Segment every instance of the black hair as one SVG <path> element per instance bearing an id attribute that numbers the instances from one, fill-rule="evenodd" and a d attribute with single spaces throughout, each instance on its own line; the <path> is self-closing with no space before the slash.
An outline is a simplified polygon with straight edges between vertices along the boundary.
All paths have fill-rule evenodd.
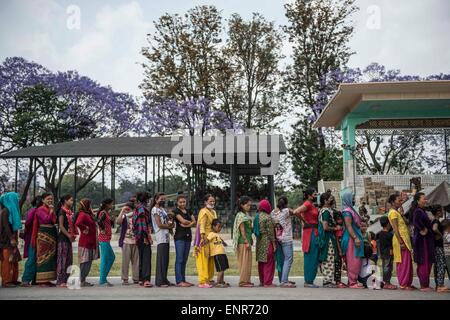
<path id="1" fill-rule="evenodd" d="M 244 195 L 239 198 L 237 207 L 237 211 L 239 211 L 243 212 L 242 207 L 244 205 L 251 201 L 251 198 L 247 196 Z"/>
<path id="2" fill-rule="evenodd" d="M 335 212 L 334 210 L 333 217 L 335 221 L 339 219 L 342 219 L 343 217 L 341 212 L 336 210 Z"/>
<path id="3" fill-rule="evenodd" d="M 101 203 L 100 207 L 97 212 L 97 222 L 100 228 L 100 229 L 104 230 L 105 228 L 104 222 L 106 218 L 106 214 L 101 217 L 99 217 L 99 214 L 106 209 L 107 205 L 109 205 L 113 203 L 115 201 L 111 198 L 105 198 Z M 114 223 L 113 219 L 111 219 L 111 225 L 113 228 L 113 223 Z"/>
<path id="4" fill-rule="evenodd" d="M 138 192 L 136 195 L 136 199 L 139 203 L 143 203 L 148 202 L 148 201 L 151 197 L 151 195 L 147 192 L 145 191 L 141 191 L 143 192 Z"/>
<path id="5" fill-rule="evenodd" d="M 209 198 L 213 197 L 211 198 L 216 198 L 210 193 L 206 194 L 203 198 L 203 201 L 204 203 L 208 201 L 209 199 Z"/>
<path id="6" fill-rule="evenodd" d="M 443 212 L 443 207 L 440 205 L 435 205 L 431 207 L 430 210 L 434 217 L 435 216 L 436 216 L 438 212 L 444 213 Z"/>
<path id="7" fill-rule="evenodd" d="M 104 210 L 105 210 L 106 206 L 111 204 L 115 201 L 111 198 L 107 198 L 102 201 L 99 209 L 98 212 L 100 212 Z"/>
<path id="8" fill-rule="evenodd" d="M 187 200 L 187 195 L 183 194 L 185 193 L 181 193 L 177 195 L 176 201 L 178 202 L 178 200 L 183 199 Z"/>
<path id="9" fill-rule="evenodd" d="M 40 203 L 42 203 L 42 198 L 39 194 L 38 196 L 34 197 L 32 201 L 31 202 L 32 207 L 38 208 L 37 207 L 37 205 Z"/>
<path id="10" fill-rule="evenodd" d="M 288 201 L 287 197 L 283 195 L 278 198 L 277 207 L 277 208 L 281 210 L 287 207 L 288 205 Z"/>
<path id="11" fill-rule="evenodd" d="M 126 205 L 124 206 L 126 206 L 132 209 L 133 211 L 135 207 L 135 203 L 133 202 L 128 202 L 124 204 Z"/>
<path id="12" fill-rule="evenodd" d="M 419 192 L 415 194 L 410 208 L 407 213 L 407 216 L 410 224 L 413 223 L 413 216 L 414 212 L 418 207 L 418 202 L 422 196 L 426 195 L 425 194 L 421 192 Z"/>
<path id="13" fill-rule="evenodd" d="M 450 226 L 450 219 L 443 219 L 441 223 L 442 227 L 444 231 Z"/>
<path id="14" fill-rule="evenodd" d="M 221 221 L 218 219 L 213 219 L 211 223 L 212 227 L 214 227 L 219 224 L 221 224 Z"/>
<path id="15" fill-rule="evenodd" d="M 56 211 L 55 211 L 58 216 L 62 207 L 64 206 L 65 202 L 74 197 L 70 194 L 63 195 L 65 196 L 60 197 L 59 201 L 56 207 Z"/>
<path id="16" fill-rule="evenodd" d="M 316 191 L 317 190 L 313 187 L 308 187 L 304 192 L 304 197 L 305 201 L 308 197 L 308 196 L 312 196 Z"/>
<path id="17" fill-rule="evenodd" d="M 396 194 L 391 194 L 388 199 L 388 203 L 391 204 L 393 204 L 400 195 L 399 193 L 394 193 Z"/>
<path id="18" fill-rule="evenodd" d="M 384 216 L 382 216 L 381 218 L 380 216 L 379 222 L 380 220 L 380 225 L 384 228 L 388 226 L 390 223 L 388 217 Z"/>
<path id="19" fill-rule="evenodd" d="M 45 204 L 44 203 L 45 198 L 46 198 L 53 195 L 51 192 L 45 192 L 41 195 L 40 200 L 37 204 L 37 207 L 39 207 Z"/>
<path id="20" fill-rule="evenodd" d="M 370 231 L 369 232 L 370 239 L 374 240 L 376 237 L 374 232 Z"/>
<path id="21" fill-rule="evenodd" d="M 320 195 L 320 206 L 322 207 L 324 206 L 326 201 L 328 201 L 331 197 L 332 199 L 332 195 L 331 192 L 325 192 Z"/>
<path id="22" fill-rule="evenodd" d="M 150 213 L 151 211 L 156 204 L 156 201 L 162 196 L 166 194 L 163 192 L 157 192 L 157 194 L 156 192 L 152 198 L 152 200 L 150 206 Z"/>

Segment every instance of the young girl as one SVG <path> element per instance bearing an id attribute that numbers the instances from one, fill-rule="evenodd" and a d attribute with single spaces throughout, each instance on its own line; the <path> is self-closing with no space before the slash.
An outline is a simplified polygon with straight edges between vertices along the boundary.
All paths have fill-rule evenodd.
<path id="1" fill-rule="evenodd" d="M 153 286 L 150 281 L 151 265 L 151 246 L 153 242 L 151 235 L 151 218 L 147 207 L 150 196 L 148 192 L 139 192 L 136 197 L 137 201 L 137 205 L 134 211 L 132 220 L 133 224 L 133 231 L 138 248 L 139 254 L 139 284 L 145 288 L 149 288 Z"/>
<path id="2" fill-rule="evenodd" d="M 91 207 L 91 200 L 85 198 L 80 200 L 78 213 L 75 219 L 75 225 L 80 231 L 80 235 L 78 245 L 78 257 L 80 265 L 80 281 L 82 287 L 91 287 L 94 285 L 86 281 L 86 279 L 90 271 L 93 261 L 99 258 L 99 248 L 97 234 L 97 228 L 94 217 L 94 214 Z"/>
<path id="3" fill-rule="evenodd" d="M 189 255 L 192 238 L 191 228 L 197 223 L 192 212 L 186 207 L 187 199 L 185 195 L 179 195 L 177 198 L 177 207 L 173 211 L 175 217 L 176 229 L 174 237 L 176 253 L 175 269 L 176 281 L 178 287 L 189 287 L 194 285 L 190 282 L 186 282 L 185 274 L 186 266 Z"/>
<path id="4" fill-rule="evenodd" d="M 97 221 L 99 228 L 99 234 L 98 238 L 100 245 L 100 285 L 111 287 L 114 285 L 107 281 L 107 277 L 113 264 L 115 260 L 115 255 L 110 243 L 112 235 L 112 225 L 110 216 L 110 212 L 113 208 L 113 199 L 109 198 L 103 200 L 99 209 L 97 216 Z"/>
<path id="5" fill-rule="evenodd" d="M 151 213 L 157 245 L 156 271 L 155 282 L 156 286 L 165 288 L 173 285 L 167 278 L 168 267 L 169 263 L 169 231 L 173 229 L 174 225 L 173 221 L 169 221 L 168 215 L 164 208 L 166 199 L 164 193 L 160 192 L 155 194 L 152 205 Z"/>
<path id="6" fill-rule="evenodd" d="M 335 283 L 337 284 L 339 288 L 346 288 L 347 286 L 341 280 L 342 273 L 342 269 L 345 264 L 345 256 L 342 250 L 341 245 L 344 229 L 344 222 L 341 211 L 335 211 L 333 213 L 336 225 L 341 227 L 340 229 L 336 229 L 335 234 L 336 240 L 337 254 L 336 254 L 334 270 L 335 270 L 334 279 Z"/>
<path id="7" fill-rule="evenodd" d="M 436 286 L 436 291 L 442 293 L 449 292 L 450 290 L 446 287 L 444 282 L 445 280 L 446 264 L 444 251 L 443 236 L 444 231 L 440 220 L 443 216 L 443 211 L 441 206 L 433 207 L 431 211 L 435 219 L 432 222 L 432 228 L 434 233 L 435 239 L 434 244 L 435 252 L 435 256 L 436 260 L 434 266 L 434 275 Z"/>
<path id="8" fill-rule="evenodd" d="M 292 222 L 293 211 L 288 208 L 288 198 L 282 195 L 278 200 L 277 207 L 272 211 L 271 216 L 275 224 L 276 232 L 276 237 L 278 242 L 277 253 L 277 264 L 279 279 L 282 288 L 295 288 L 295 282 L 289 281 L 289 274 L 293 260 L 293 245 Z"/>
<path id="9" fill-rule="evenodd" d="M 128 285 L 129 273 L 129 266 L 131 261 L 132 271 L 132 277 L 134 285 L 139 283 L 139 254 L 133 232 L 133 225 L 132 220 L 134 207 L 135 207 L 133 202 L 128 202 L 122 209 L 118 217 L 117 218 L 116 223 L 121 226 L 121 232 L 119 240 L 119 245 L 122 249 L 122 260 L 121 271 L 122 285 Z"/>
<path id="10" fill-rule="evenodd" d="M 360 260 L 362 260 L 361 267 L 359 274 L 358 281 L 363 284 L 364 288 L 368 288 L 367 283 L 368 278 L 372 275 L 373 271 L 372 267 L 370 263 L 370 259 L 372 255 L 372 251 L 371 240 L 370 234 L 367 231 L 367 223 L 362 221 L 361 226 L 361 231 L 363 238 L 364 253 L 364 257 Z"/>
<path id="11" fill-rule="evenodd" d="M 208 234 L 207 238 L 209 242 L 210 250 L 210 256 L 213 257 L 217 273 L 217 282 L 215 286 L 217 288 L 225 288 L 231 286 L 224 281 L 224 273 L 229 267 L 228 260 L 226 255 L 224 246 L 225 242 L 221 239 L 220 235 L 221 227 L 222 229 L 221 222 L 217 219 L 212 220 L 212 229 L 213 231 Z"/>
<path id="12" fill-rule="evenodd" d="M 239 285 L 241 287 L 253 287 L 254 285 L 251 281 L 252 255 L 251 248 L 253 244 L 252 233 L 252 221 L 248 213 L 249 213 L 251 206 L 251 200 L 248 196 L 243 196 L 239 199 L 238 206 L 238 212 L 234 221 L 233 234 L 234 234 L 233 241 L 235 251 L 237 256 L 240 276 Z"/>
<path id="13" fill-rule="evenodd" d="M 58 223 L 59 229 L 57 249 L 57 280 L 56 284 L 62 287 L 67 287 L 67 281 L 70 275 L 67 271 L 68 267 L 73 264 L 72 244 L 76 239 L 77 232 L 73 220 L 73 213 L 71 210 L 73 203 L 73 198 L 69 193 L 60 199 L 56 212 L 58 217 Z"/>

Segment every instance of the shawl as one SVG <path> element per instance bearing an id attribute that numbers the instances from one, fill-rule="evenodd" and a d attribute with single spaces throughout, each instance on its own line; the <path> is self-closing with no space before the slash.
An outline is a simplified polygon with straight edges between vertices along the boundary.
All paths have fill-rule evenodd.
<path id="1" fill-rule="evenodd" d="M 9 192 L 7 193 L 6 193 L 0 197 L 0 204 L 4 207 L 8 209 L 8 220 L 12 227 L 12 231 L 15 232 L 21 229 L 22 227 L 21 217 L 21 213 L 19 205 L 19 194 L 14 192 Z"/>
<path id="2" fill-rule="evenodd" d="M 238 247 L 239 237 L 240 232 L 239 228 L 241 224 L 251 220 L 251 218 L 246 214 L 240 211 L 239 211 L 235 219 L 233 229 L 233 246 L 235 250 L 236 251 Z"/>

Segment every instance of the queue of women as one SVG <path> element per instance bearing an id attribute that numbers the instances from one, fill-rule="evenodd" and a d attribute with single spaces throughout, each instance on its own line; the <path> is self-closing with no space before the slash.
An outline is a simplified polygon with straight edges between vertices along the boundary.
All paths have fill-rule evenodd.
<path id="1" fill-rule="evenodd" d="M 113 223 L 120 225 L 119 246 L 122 250 L 121 277 L 123 285 L 134 284 L 147 288 L 152 287 L 151 276 L 152 245 L 156 243 L 156 268 L 154 284 L 158 287 L 190 287 L 195 285 L 186 280 L 186 267 L 190 254 L 194 256 L 198 275 L 198 288 L 225 288 L 230 286 L 225 280 L 224 273 L 229 267 L 224 241 L 221 236 L 221 223 L 215 210 L 215 197 L 209 194 L 204 197 L 203 207 L 198 213 L 197 220 L 187 206 L 187 197 L 181 194 L 177 197 L 176 208 L 169 213 L 165 210 L 166 198 L 165 193 L 157 193 L 152 197 L 148 192 L 140 192 L 124 205 L 116 220 L 111 215 L 114 205 L 112 199 L 104 199 L 95 214 L 90 199 L 83 199 L 78 203 L 76 213 L 72 212 L 74 198 L 70 195 L 63 196 L 56 205 L 52 193 L 45 193 L 33 200 L 32 208 L 28 211 L 23 232 L 19 204 L 19 194 L 10 192 L 1 196 L 0 238 L 2 287 L 29 287 L 33 285 L 66 287 L 73 262 L 73 244 L 78 237 L 78 259 L 81 287 L 89 287 L 94 285 L 86 280 L 94 260 L 100 259 L 99 285 L 109 287 L 108 275 L 115 261 L 115 254 L 111 245 Z M 382 259 L 383 288 L 413 290 L 413 262 L 417 263 L 417 273 L 422 291 L 430 291 L 430 274 L 434 263 L 436 288 L 437 292 L 449 292 L 444 285 L 445 272 L 449 273 L 449 220 L 440 221 L 438 212 L 432 222 L 425 213 L 426 199 L 420 192 L 415 195 L 411 210 L 406 215 L 402 211 L 402 197 L 393 194 L 389 199 L 391 206 L 389 214 L 380 221 L 383 229 L 377 237 L 367 231 L 367 221 L 354 208 L 353 194 L 345 191 L 342 196 L 343 211 L 335 210 L 335 199 L 329 191 L 320 195 L 320 207 L 316 206 L 318 193 L 312 187 L 304 192 L 305 202 L 292 210 L 285 196 L 281 196 L 273 209 L 268 200 L 259 201 L 254 219 L 250 215 L 253 200 L 246 196 L 239 197 L 233 229 L 233 248 L 236 254 L 239 273 L 239 286 L 249 288 L 256 285 L 251 281 L 253 246 L 258 269 L 259 286 L 268 288 L 277 286 L 274 282 L 275 270 L 278 274 L 279 286 L 283 288 L 295 288 L 296 284 L 288 279 L 294 259 L 292 217 L 297 217 L 303 225 L 301 244 L 304 260 L 304 287 L 319 288 L 315 281 L 318 270 L 323 274 L 323 288 L 367 288 L 367 280 L 371 273 L 365 274 L 368 264 L 377 264 L 378 257 Z M 176 255 L 175 268 L 175 284 L 168 280 L 170 238 L 174 238 Z M 399 287 L 390 283 L 395 262 Z M 18 263 L 23 257 L 26 261 L 20 283 Z M 347 272 L 348 283 L 344 284 L 341 279 L 343 269 Z M 23 256 L 19 250 L 19 236 L 24 240 Z M 195 239 L 190 230 L 195 226 Z M 130 282 L 129 275 L 130 264 L 132 277 Z"/>

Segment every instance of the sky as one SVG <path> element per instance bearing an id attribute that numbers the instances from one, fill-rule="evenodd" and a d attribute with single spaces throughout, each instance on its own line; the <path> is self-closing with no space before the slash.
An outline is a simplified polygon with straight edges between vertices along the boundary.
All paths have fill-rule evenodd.
<path id="1" fill-rule="evenodd" d="M 88 76 L 103 85 L 110 85 L 114 90 L 140 96 L 139 84 L 143 81 L 143 74 L 141 48 L 148 45 L 146 35 L 154 31 L 153 22 L 166 13 L 177 13 L 182 14 L 194 6 L 207 4 L 216 6 L 223 14 L 224 19 L 236 12 L 245 18 L 251 18 L 252 12 L 258 12 L 278 26 L 287 24 L 284 5 L 288 0 L 126 0 L 95 1 L 80 0 L 0 0 L 0 63 L 7 57 L 20 56 L 38 63 L 54 71 L 77 70 L 80 74 Z M 349 44 L 354 53 L 349 62 L 349 66 L 362 68 L 373 62 L 377 62 L 391 69 L 400 69 L 403 74 L 413 74 L 423 76 L 431 74 L 450 72 L 450 0 L 356 0 L 360 10 L 353 16 L 354 34 Z M 283 46 L 283 52 L 287 57 L 283 64 L 289 63 L 289 57 L 293 50 L 287 39 Z M 289 132 L 296 117 L 291 117 L 283 123 L 283 132 Z"/>
<path id="2" fill-rule="evenodd" d="M 104 85 L 110 85 L 115 90 L 139 96 L 141 92 L 138 86 L 142 82 L 143 76 L 141 48 L 147 45 L 146 35 L 153 31 L 153 22 L 165 13 L 183 13 L 196 5 L 211 4 L 222 10 L 224 17 L 228 17 L 233 13 L 238 13 L 245 18 L 250 18 L 253 12 L 259 12 L 277 25 L 287 24 L 283 6 L 288 0 L 154 0 L 140 1 L 122 0 L 102 1 L 60 0 L 1 0 L 0 5 L 0 61 L 12 56 L 21 56 L 41 64 L 54 71 L 75 69 Z M 450 0 L 358 0 L 359 12 L 354 15 L 355 32 L 349 46 L 355 53 L 348 64 L 352 67 L 363 67 L 372 62 L 379 62 L 389 68 L 401 69 L 402 73 L 424 75 L 450 71 Z M 292 49 L 287 40 L 283 47 L 284 54 L 289 57 Z M 284 63 L 290 62 L 288 57 Z"/>

